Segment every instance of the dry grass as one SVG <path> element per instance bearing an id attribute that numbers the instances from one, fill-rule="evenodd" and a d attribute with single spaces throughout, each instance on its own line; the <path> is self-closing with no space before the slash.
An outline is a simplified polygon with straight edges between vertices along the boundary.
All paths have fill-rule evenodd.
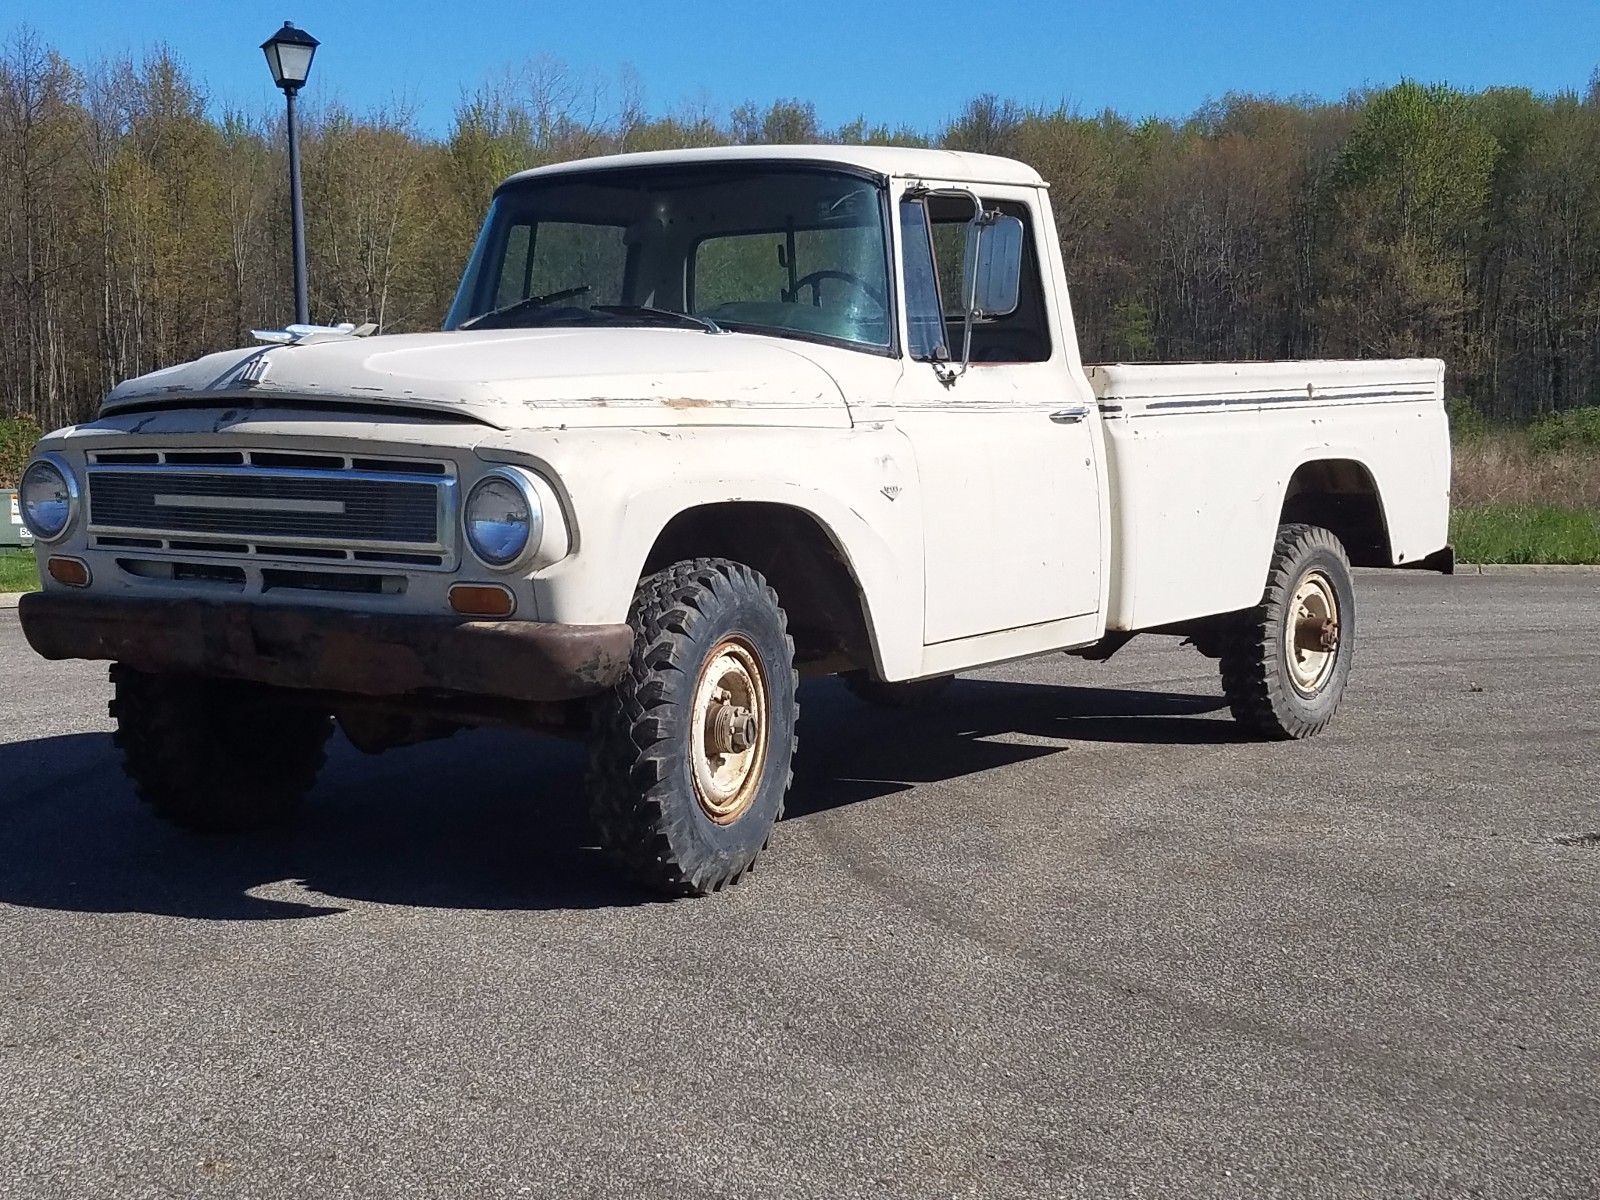
<path id="1" fill-rule="evenodd" d="M 1571 446 L 1545 451 L 1534 450 L 1527 435 L 1519 431 L 1497 431 L 1459 442 L 1453 447 L 1454 459 L 1452 498 L 1455 506 L 1506 505 L 1554 506 L 1577 510 L 1600 511 L 1600 448 Z"/>
<path id="2" fill-rule="evenodd" d="M 1486 563 L 1600 563 L 1600 445 L 1596 445 L 1587 422 L 1549 420 L 1526 430 L 1478 429 L 1454 441 L 1451 540 L 1463 561 Z"/>

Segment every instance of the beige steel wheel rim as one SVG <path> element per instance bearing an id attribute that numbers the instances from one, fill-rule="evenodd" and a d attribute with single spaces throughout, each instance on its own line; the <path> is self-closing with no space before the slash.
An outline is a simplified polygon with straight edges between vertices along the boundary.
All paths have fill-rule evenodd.
<path id="1" fill-rule="evenodd" d="M 1340 617 L 1336 590 L 1326 574 L 1316 569 L 1303 574 L 1297 585 L 1290 605 L 1285 631 L 1285 654 L 1290 680 L 1297 690 L 1306 695 L 1316 694 L 1327 682 L 1336 663 L 1340 632 Z"/>
<path id="2" fill-rule="evenodd" d="M 725 639 L 708 654 L 697 681 L 692 713 L 690 755 L 696 798 L 707 818 L 720 825 L 734 824 L 752 805 L 760 785 L 767 749 L 770 705 L 767 683 L 759 656 L 749 641 L 737 636 Z"/>

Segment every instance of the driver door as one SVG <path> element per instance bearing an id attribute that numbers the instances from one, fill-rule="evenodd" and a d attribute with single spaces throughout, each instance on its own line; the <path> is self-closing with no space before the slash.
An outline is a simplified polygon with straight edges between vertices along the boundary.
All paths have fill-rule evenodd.
<path id="1" fill-rule="evenodd" d="M 971 201 L 957 205 L 962 185 L 909 187 L 896 206 L 907 311 L 906 365 L 895 395 L 896 420 L 914 447 L 923 500 L 925 553 L 924 644 L 930 646 L 1095 614 L 1101 598 L 1100 480 L 1090 407 L 1072 386 L 1066 351 L 1055 335 L 1054 304 L 1046 289 L 1036 208 L 1031 188 L 986 188 L 981 203 L 1024 221 L 1022 268 L 1016 309 L 974 328 L 972 363 L 960 371 L 962 352 L 961 281 Z"/>

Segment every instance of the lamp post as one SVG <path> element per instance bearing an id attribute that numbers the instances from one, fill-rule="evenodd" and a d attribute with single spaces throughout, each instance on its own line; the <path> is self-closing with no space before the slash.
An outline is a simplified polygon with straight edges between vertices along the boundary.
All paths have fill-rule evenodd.
<path id="1" fill-rule="evenodd" d="M 286 20 L 281 29 L 261 45 L 276 85 L 284 91 L 286 97 L 296 323 L 309 324 L 306 259 L 296 105 L 297 93 L 307 80 L 318 41 Z"/>

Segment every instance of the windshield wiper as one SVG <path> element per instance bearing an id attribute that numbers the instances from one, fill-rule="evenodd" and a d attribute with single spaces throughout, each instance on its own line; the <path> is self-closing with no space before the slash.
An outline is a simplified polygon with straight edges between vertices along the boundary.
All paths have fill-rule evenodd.
<path id="1" fill-rule="evenodd" d="M 594 305 L 591 310 L 622 316 L 642 316 L 691 324 L 704 329 L 707 333 L 719 334 L 729 332 L 709 318 L 695 314 L 650 306 L 632 305 Z"/>
<path id="2" fill-rule="evenodd" d="M 587 293 L 592 289 L 586 284 L 545 294 L 526 297 L 511 304 L 491 311 L 462 322 L 457 328 L 470 329 L 494 322 L 526 310 L 538 308 L 555 302 Z"/>

